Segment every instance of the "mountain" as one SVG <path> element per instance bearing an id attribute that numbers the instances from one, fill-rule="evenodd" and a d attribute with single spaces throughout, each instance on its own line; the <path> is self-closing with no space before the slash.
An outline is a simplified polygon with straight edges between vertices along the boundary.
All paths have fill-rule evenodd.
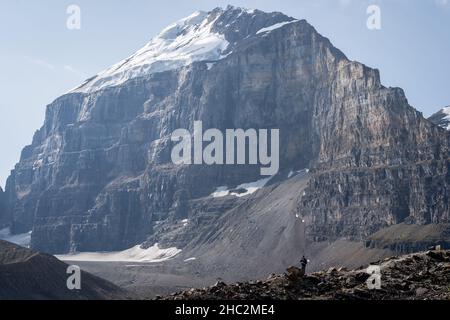
<path id="1" fill-rule="evenodd" d="M 217 61 L 223 59 L 235 49 L 237 42 L 254 33 L 264 31 L 264 27 L 271 27 L 275 24 L 280 26 L 296 20 L 279 13 L 267 14 L 256 10 L 228 7 L 226 12 L 218 8 L 210 12 L 198 11 L 187 17 L 169 26 L 133 55 L 91 78 L 70 92 L 91 93 L 108 87 L 119 86 L 132 79 L 181 68 L 200 61 L 208 61 L 212 64 Z"/>
<path id="2" fill-rule="evenodd" d="M 219 183 L 239 183 L 253 180 L 257 175 L 257 169 L 233 168 L 222 168 L 178 167 L 171 165 L 170 152 L 171 146 L 170 135 L 177 128 L 192 128 L 194 119 L 204 119 L 205 125 L 221 128 L 239 120 L 245 126 L 249 119 L 233 120 L 226 106 L 232 103 L 224 95 L 228 95 L 230 88 L 222 87 L 223 82 L 233 86 L 236 68 L 232 71 L 226 65 L 233 54 L 223 52 L 225 59 L 195 62 L 197 51 L 200 57 L 217 58 L 217 47 L 209 45 L 225 37 L 230 44 L 228 51 L 241 44 L 239 40 L 247 38 L 244 42 L 250 43 L 264 34 L 255 35 L 259 30 L 277 23 L 294 20 L 279 13 L 268 14 L 260 11 L 248 11 L 231 7 L 226 10 L 216 9 L 209 13 L 198 13 L 171 26 L 131 58 L 89 80 L 80 87 L 61 97 L 47 107 L 45 125 L 34 135 L 33 143 L 22 151 L 21 158 L 7 183 L 7 193 L 11 210 L 13 233 L 22 233 L 33 229 L 32 247 L 49 252 L 62 254 L 71 250 L 88 251 L 125 249 L 143 241 L 152 233 L 158 221 L 187 218 L 187 212 L 174 214 L 175 203 L 210 194 Z M 140 57 L 154 56 L 155 45 L 162 49 L 158 56 L 142 67 Z M 174 47 L 181 48 L 173 57 L 166 52 Z M 187 54 L 175 61 L 182 50 L 195 53 Z M 198 50 L 198 45 L 192 37 L 207 48 Z M 152 72 L 162 66 L 168 67 L 162 72 Z M 115 75 L 114 81 L 107 82 L 111 73 Z M 201 88 L 209 82 L 210 88 Z M 193 62 L 184 67 L 185 61 Z"/>
<path id="3" fill-rule="evenodd" d="M 392 257 L 373 263 L 380 266 L 381 278 L 381 290 L 369 290 L 367 283 L 370 275 L 366 272 L 367 268 L 362 268 L 355 270 L 348 270 L 344 268 L 333 268 L 301 277 L 297 275 L 300 270 L 290 267 L 284 275 L 272 275 L 266 280 L 255 281 L 228 285 L 222 282 L 218 282 L 212 287 L 197 289 L 176 293 L 166 297 L 159 297 L 164 300 L 271 300 L 351 300 L 450 300 L 450 293 L 448 289 L 450 282 L 450 278 L 447 271 L 450 266 L 450 251 L 430 251 L 425 253 L 421 253 L 398 257 Z"/>
<path id="4" fill-rule="evenodd" d="M 8 179 L 6 189 L 9 224 L 13 233 L 32 232 L 31 245 L 33 249 L 53 253 L 126 250 L 142 243 L 144 247 L 176 248 L 180 259 L 196 259 L 205 263 L 195 267 L 206 272 L 225 272 L 244 277 L 273 272 L 293 263 L 305 252 L 315 256 L 316 268 L 333 256 L 368 259 L 368 255 L 381 255 L 387 252 L 380 239 L 370 241 L 370 248 L 359 247 L 375 233 L 398 224 L 419 226 L 449 223 L 449 133 L 426 119 L 410 105 L 401 89 L 384 87 L 380 82 L 379 71 L 349 59 L 308 23 L 282 14 L 231 7 L 217 8 L 208 13 L 198 12 L 168 27 L 131 57 L 89 79 L 48 106 L 43 127 L 35 133 L 32 144 L 24 148 L 19 162 Z M 268 181 L 256 165 L 175 165 L 171 160 L 171 133 L 182 127 L 192 132 L 195 120 L 202 120 L 204 128 L 280 129 L 280 172 Z M 420 242 L 403 249 L 421 248 L 429 242 Z M 330 252 L 333 245 L 341 249 Z"/>
<path id="5" fill-rule="evenodd" d="M 69 266 L 52 256 L 40 253 L 0 240 L 0 299 L 5 300 L 14 300 L 18 299 L 25 300 L 35 300 L 33 299 L 45 300 L 49 299 L 56 300 L 82 300 L 93 299 L 97 300 L 110 299 L 123 299 L 131 297 L 126 291 L 104 280 L 83 271 L 81 274 L 81 290 L 69 290 L 66 284 L 67 280 L 70 275 L 66 273 L 68 267 Z"/>
<path id="6" fill-rule="evenodd" d="M 428 118 L 430 121 L 448 130 L 450 130 L 450 106 L 443 108 L 439 111 Z"/>
<path id="7" fill-rule="evenodd" d="M 5 194 L 2 188 L 0 186 L 0 230 L 8 221 L 6 220 L 8 220 L 6 216 L 6 206 L 7 202 L 6 199 Z"/>

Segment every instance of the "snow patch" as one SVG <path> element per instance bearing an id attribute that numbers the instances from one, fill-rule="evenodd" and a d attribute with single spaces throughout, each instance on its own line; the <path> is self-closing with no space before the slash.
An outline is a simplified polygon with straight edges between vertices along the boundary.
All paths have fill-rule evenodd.
<path id="1" fill-rule="evenodd" d="M 450 117 L 450 106 L 443 108 L 442 111 L 443 113 Z"/>
<path id="2" fill-rule="evenodd" d="M 298 174 L 302 174 L 309 173 L 309 169 L 305 168 L 306 169 L 297 170 L 299 171 L 290 170 L 289 175 L 288 173 L 288 178 L 290 178 Z"/>
<path id="3" fill-rule="evenodd" d="M 446 115 L 443 119 L 443 120 L 448 121 L 450 122 L 450 111 L 450 106 L 444 108 L 440 111 Z M 449 123 L 447 127 L 445 128 L 448 130 L 450 130 L 450 123 Z"/>
<path id="4" fill-rule="evenodd" d="M 226 197 L 225 196 L 229 195 L 229 191 L 227 186 L 221 186 L 223 187 L 218 187 L 215 192 L 210 195 L 214 198 Z"/>
<path id="5" fill-rule="evenodd" d="M 226 186 L 219 187 L 215 192 L 211 194 L 212 197 L 217 198 L 224 197 L 230 195 L 232 195 L 238 197 L 243 197 L 254 193 L 263 187 L 269 182 L 272 177 L 268 177 L 270 178 L 266 178 L 258 180 L 254 182 L 246 183 L 242 184 L 231 190 Z M 232 190 L 238 190 L 240 189 L 244 189 L 247 191 L 242 193 L 233 192 Z"/>
<path id="6" fill-rule="evenodd" d="M 254 182 L 242 184 L 237 187 L 236 189 L 245 189 L 248 191 L 245 193 L 239 194 L 235 194 L 236 196 L 241 197 L 251 194 L 255 192 L 265 186 L 269 181 L 272 177 L 270 177 L 268 178 L 261 179 L 259 180 Z"/>
<path id="7" fill-rule="evenodd" d="M 22 234 L 12 235 L 10 231 L 10 228 L 6 228 L 1 230 L 0 231 L 0 240 L 4 240 L 27 248 L 30 246 L 31 238 L 32 231 L 27 232 Z"/>
<path id="8" fill-rule="evenodd" d="M 197 260 L 196 259 L 195 257 L 194 257 L 190 258 L 187 259 L 183 261 L 186 262 Z"/>
<path id="9" fill-rule="evenodd" d="M 41 158 L 37 159 L 39 160 L 34 161 L 33 166 L 33 170 L 37 170 L 39 168 L 43 166 L 43 159 Z"/>
<path id="10" fill-rule="evenodd" d="M 288 24 L 289 24 L 299 21 L 297 20 L 293 20 L 291 21 L 287 21 L 275 24 L 271 26 L 267 27 L 261 29 L 256 33 L 257 35 L 263 33 L 270 32 L 277 29 L 282 27 Z"/>
<path id="11" fill-rule="evenodd" d="M 61 255 L 55 256 L 59 259 L 65 261 L 94 261 L 101 262 L 99 261 L 108 262 L 140 262 L 153 263 L 166 261 L 174 257 L 182 251 L 174 247 L 166 249 L 160 249 L 157 243 L 148 249 L 144 249 L 139 245 L 123 251 L 117 252 L 82 252 L 73 254 Z"/>
<path id="12" fill-rule="evenodd" d="M 223 52 L 228 48 L 229 43 L 225 38 L 223 34 L 216 33 L 211 30 L 219 16 L 211 20 L 208 12 L 199 11 L 186 18 L 182 19 L 166 28 L 157 36 L 141 49 L 131 56 L 123 60 L 98 74 L 70 92 L 82 92 L 86 93 L 100 90 L 106 87 L 117 86 L 131 79 L 151 74 L 175 69 L 192 64 L 197 61 L 217 61 L 224 58 Z"/>

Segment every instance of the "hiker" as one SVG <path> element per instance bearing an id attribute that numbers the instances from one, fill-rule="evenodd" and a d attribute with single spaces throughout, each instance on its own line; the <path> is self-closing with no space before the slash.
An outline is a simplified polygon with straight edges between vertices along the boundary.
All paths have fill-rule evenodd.
<path id="1" fill-rule="evenodd" d="M 307 258 L 303 255 L 302 259 L 300 261 L 302 274 L 305 275 L 306 273 L 306 267 L 308 263 L 308 262 Z"/>

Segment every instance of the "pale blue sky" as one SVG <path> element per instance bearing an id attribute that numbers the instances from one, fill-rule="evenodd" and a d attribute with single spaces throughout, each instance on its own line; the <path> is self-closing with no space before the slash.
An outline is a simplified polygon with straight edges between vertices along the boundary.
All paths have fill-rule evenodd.
<path id="1" fill-rule="evenodd" d="M 404 89 L 411 104 L 427 115 L 450 103 L 450 0 L 240 0 L 197 0 L 193 1 L 179 0 L 152 1 L 146 0 L 38 0 L 0 0 L 0 151 L 0 186 L 4 186 L 7 176 L 19 158 L 21 149 L 31 142 L 33 133 L 42 125 L 46 105 L 90 76 L 128 56 L 141 47 L 165 26 L 197 10 L 210 10 L 215 7 L 229 4 L 268 11 L 280 11 L 299 19 L 307 19 L 322 34 L 327 37 L 350 58 L 380 69 L 383 83 L 388 86 L 398 86 Z M 366 10 L 369 4 L 377 4 L 381 8 L 382 20 L 382 30 L 371 31 L 366 28 Z M 66 28 L 67 6 L 76 3 L 81 9 L 81 30 L 70 30 Z"/>

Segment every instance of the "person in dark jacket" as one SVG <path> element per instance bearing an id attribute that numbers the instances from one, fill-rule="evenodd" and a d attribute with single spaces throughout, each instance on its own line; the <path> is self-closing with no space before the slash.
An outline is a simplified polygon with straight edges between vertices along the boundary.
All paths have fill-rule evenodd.
<path id="1" fill-rule="evenodd" d="M 302 273 L 304 276 L 306 273 L 306 267 L 308 263 L 308 262 L 307 258 L 303 255 L 302 259 L 300 261 Z"/>

